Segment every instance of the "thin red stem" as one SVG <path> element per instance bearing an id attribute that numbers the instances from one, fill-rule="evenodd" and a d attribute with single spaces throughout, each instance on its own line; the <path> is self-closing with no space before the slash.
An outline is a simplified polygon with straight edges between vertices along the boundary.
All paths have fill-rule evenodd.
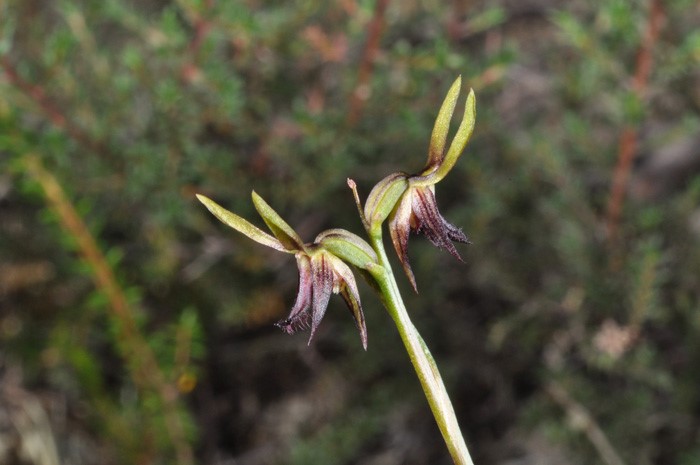
<path id="1" fill-rule="evenodd" d="M 609 241 L 613 244 L 617 242 L 620 219 L 626 192 L 626 188 L 634 158 L 637 151 L 637 136 L 638 128 L 628 124 L 621 133 L 618 145 L 618 159 L 613 176 L 611 191 L 608 204 L 606 221 Z M 645 98 L 653 62 L 653 48 L 659 36 L 663 16 L 662 0 L 651 0 L 650 10 L 647 24 L 637 57 L 634 75 L 632 79 L 632 88 L 637 97 L 641 99 Z"/>
<path id="2" fill-rule="evenodd" d="M 187 46 L 187 58 L 181 69 L 181 76 L 184 81 L 189 82 L 195 80 L 198 73 L 197 66 L 198 56 L 202 45 L 212 27 L 212 23 L 201 14 L 197 14 L 193 21 L 193 34 L 191 39 Z M 214 7 L 215 0 L 207 0 L 204 5 L 206 13 Z"/>
<path id="3" fill-rule="evenodd" d="M 27 97 L 36 105 L 47 120 L 57 128 L 63 131 L 81 146 L 96 154 L 104 154 L 109 156 L 109 159 L 115 161 L 121 159 L 110 152 L 107 146 L 96 140 L 81 128 L 74 123 L 67 117 L 65 113 L 52 99 L 41 85 L 31 83 L 22 78 L 14 65 L 7 56 L 0 56 L 0 67 L 9 83 Z"/>
<path id="4" fill-rule="evenodd" d="M 350 106 L 347 118 L 347 126 L 351 127 L 355 125 L 360 117 L 370 93 L 369 82 L 373 72 L 375 59 L 378 52 L 380 39 L 384 29 L 385 23 L 384 19 L 389 0 L 378 0 L 376 4 L 373 17 L 368 27 L 368 32 L 367 39 L 358 71 L 357 83 L 350 97 Z"/>

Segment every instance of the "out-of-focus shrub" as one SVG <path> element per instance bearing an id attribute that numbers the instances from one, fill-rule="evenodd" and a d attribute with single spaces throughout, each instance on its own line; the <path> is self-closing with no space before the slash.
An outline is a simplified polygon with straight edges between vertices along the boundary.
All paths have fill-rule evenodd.
<path id="1" fill-rule="evenodd" d="M 93 447 L 105 450 L 96 462 L 59 443 L 59 451 L 76 463 L 167 463 L 187 455 L 172 443 L 173 417 L 201 463 L 217 463 L 233 457 L 241 463 L 392 463 L 445 463 L 446 458 L 419 393 L 396 365 L 406 362 L 379 306 L 366 299 L 370 351 L 361 353 L 347 315 L 331 311 L 316 343 L 307 349 L 304 337 L 286 338 L 269 325 L 284 315 L 294 295 L 296 269 L 288 260 L 245 242 L 217 224 L 194 202 L 194 191 L 206 193 L 246 217 L 254 217 L 248 195 L 254 186 L 308 240 L 325 227 L 359 228 L 344 178 L 353 177 L 364 194 L 381 177 L 400 168 L 411 172 L 422 167 L 435 114 L 446 89 L 458 73 L 477 93 L 479 112 L 471 147 L 438 192 L 443 213 L 475 242 L 464 251 L 465 265 L 424 252 L 419 241 L 411 242 L 411 262 L 422 290 L 411 309 L 442 364 L 477 463 L 502 463 L 518 454 L 534 454 L 543 441 L 577 463 L 602 462 L 600 444 L 591 439 L 598 430 L 627 463 L 694 463 L 698 456 L 698 271 L 700 264 L 697 224 L 700 191 L 696 146 L 690 143 L 681 170 L 664 170 L 663 154 L 698 135 L 700 47 L 697 5 L 687 0 L 664 2 L 662 30 L 653 47 L 647 90 L 641 99 L 631 84 L 650 12 L 640 2 L 450 2 L 393 2 L 378 16 L 379 1 L 300 2 L 7 0 L 0 9 L 0 337 L 8 364 L 22 365 L 26 386 L 59 394 L 70 421 L 57 431 L 58 439 L 89 430 Z M 605 215 L 622 131 L 632 127 L 639 143 L 616 243 L 606 240 Z M 132 347 L 124 344 L 124 325 L 98 276 L 108 268 L 134 322 L 134 341 L 143 340 L 163 375 L 162 383 L 144 382 Z M 104 262 L 86 259 L 85 244 L 44 187 L 53 178 L 91 236 Z M 381 31 L 376 51 L 366 49 L 374 26 Z M 42 178 L 27 167 L 33 159 L 51 176 Z M 571 421 L 582 406 L 589 421 Z"/>

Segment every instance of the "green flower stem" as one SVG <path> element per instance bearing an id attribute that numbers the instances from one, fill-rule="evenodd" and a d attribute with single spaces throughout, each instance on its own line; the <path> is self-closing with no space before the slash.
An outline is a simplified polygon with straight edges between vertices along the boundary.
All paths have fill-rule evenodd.
<path id="1" fill-rule="evenodd" d="M 401 296 L 390 264 L 387 257 L 380 234 L 370 234 L 372 245 L 378 256 L 382 271 L 373 274 L 377 282 L 382 301 L 395 323 L 420 381 L 434 416 L 454 462 L 457 465 L 474 465 L 465 443 L 450 400 L 436 364 L 428 348 L 417 330 L 411 321 Z"/>

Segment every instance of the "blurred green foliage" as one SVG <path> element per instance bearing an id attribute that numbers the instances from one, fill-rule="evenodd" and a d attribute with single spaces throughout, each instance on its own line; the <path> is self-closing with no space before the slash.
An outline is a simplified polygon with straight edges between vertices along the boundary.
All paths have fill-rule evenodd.
<path id="1" fill-rule="evenodd" d="M 198 463 L 449 463 L 391 322 L 364 287 L 370 351 L 360 350 L 351 319 L 335 300 L 314 344 L 278 333 L 270 324 L 285 315 L 295 291 L 296 269 L 287 257 L 268 252 L 218 224 L 193 198 L 200 191 L 247 218 L 255 217 L 248 194 L 254 187 L 308 240 L 327 227 L 361 230 L 345 179 L 354 178 L 364 196 L 386 173 L 423 167 L 432 124 L 446 89 L 458 73 L 477 93 L 478 111 L 475 135 L 461 160 L 436 191 L 443 213 L 475 242 L 462 251 L 466 266 L 418 241 L 411 241 L 411 260 L 422 294 L 406 301 L 443 370 L 466 436 L 478 464 L 500 463 L 554 449 L 570 463 L 606 463 L 591 432 L 598 428 L 625 464 L 690 464 L 698 461 L 700 429 L 700 183 L 697 142 L 685 153 L 679 169 L 663 169 L 664 153 L 700 135 L 700 9 L 690 0 L 666 1 L 646 93 L 640 97 L 631 84 L 650 9 L 647 2 L 390 2 L 381 22 L 382 33 L 367 82 L 357 80 L 378 1 L 358 0 L 330 2 L 7 0 L 0 4 L 0 334 L 3 363 L 21 366 L 27 387 L 60 396 L 69 422 L 55 428 L 60 445 L 81 436 L 94 455 L 59 445 L 66 463 L 172 463 L 178 456 L 166 415 L 167 395 L 138 386 L 131 347 L 125 347 L 105 289 L 94 285 L 96 271 L 25 162 L 33 154 L 57 181 L 93 237 L 127 300 L 139 331 L 177 397 L 175 409 Z M 616 242 L 607 239 L 604 217 L 623 128 L 634 127 L 639 146 Z M 569 404 L 547 393 L 553 384 L 568 392 Z M 577 421 L 577 407 L 583 407 L 593 422 Z"/>

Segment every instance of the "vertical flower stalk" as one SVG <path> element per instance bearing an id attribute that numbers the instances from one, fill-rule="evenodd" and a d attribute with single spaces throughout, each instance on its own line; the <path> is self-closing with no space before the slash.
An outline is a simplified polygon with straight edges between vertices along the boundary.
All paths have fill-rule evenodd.
<path id="1" fill-rule="evenodd" d="M 369 243 L 352 233 L 341 229 L 327 230 L 318 235 L 312 243 L 305 243 L 291 227 L 259 196 L 253 191 L 253 203 L 273 235 L 265 232 L 206 197 L 198 195 L 198 199 L 220 220 L 258 243 L 295 256 L 299 272 L 299 292 L 289 316 L 276 324 L 289 334 L 310 327 L 310 343 L 326 311 L 332 293 L 340 294 L 348 305 L 359 332 L 363 348 L 367 350 L 367 331 L 356 282 L 350 266 L 356 267 L 371 284 L 394 321 L 427 398 L 429 404 L 455 465 L 473 465 L 452 405 L 436 364 L 427 346 L 410 319 L 383 244 L 383 224 L 387 221 L 392 242 L 411 285 L 417 293 L 416 280 L 409 262 L 407 245 L 411 233 L 423 233 L 433 244 L 462 260 L 453 242 L 469 243 L 467 236 L 458 228 L 447 221 L 439 212 L 435 195 L 435 185 L 446 176 L 461 155 L 473 132 L 476 114 L 473 90 L 467 97 L 463 119 L 447 151 L 445 149 L 450 122 L 459 96 L 461 81 L 459 77 L 451 87 L 438 114 L 431 138 L 426 166 L 421 172 L 411 175 L 401 172 L 388 175 L 372 189 L 363 208 L 354 182 L 348 178 L 348 184 L 352 190 L 361 220 L 369 237 Z"/>
<path id="2" fill-rule="evenodd" d="M 387 219 L 393 245 L 413 289 L 417 292 L 416 280 L 409 263 L 407 247 L 410 232 L 422 233 L 437 247 L 444 249 L 460 260 L 462 260 L 452 242 L 470 243 L 465 234 L 458 228 L 447 221 L 439 212 L 435 195 L 435 186 L 451 169 L 461 155 L 473 132 L 476 114 L 475 97 L 472 90 L 467 97 L 463 119 L 446 153 L 445 148 L 449 126 L 459 94 L 462 81 L 459 77 L 451 87 L 438 114 L 431 138 L 427 163 L 420 173 L 412 175 L 399 172 L 389 175 L 377 184 L 370 193 L 363 210 L 354 182 L 348 179 L 348 183 L 353 192 L 359 212 L 383 271 L 376 280 L 381 300 L 394 321 L 425 394 L 432 412 L 455 464 L 460 465 L 474 465 L 460 429 L 452 404 L 437 366 L 427 346 L 409 317 L 384 248 L 382 234 L 382 225 Z"/>
<path id="3" fill-rule="evenodd" d="M 413 324 L 410 318 L 399 291 L 398 286 L 383 248 L 382 242 L 379 238 L 373 245 L 380 249 L 380 262 L 385 270 L 382 279 L 378 280 L 381 300 L 394 321 L 396 325 L 412 364 L 416 372 L 434 417 L 453 460 L 456 465 L 474 465 L 462 434 L 450 399 L 436 363 L 423 339 Z"/>

